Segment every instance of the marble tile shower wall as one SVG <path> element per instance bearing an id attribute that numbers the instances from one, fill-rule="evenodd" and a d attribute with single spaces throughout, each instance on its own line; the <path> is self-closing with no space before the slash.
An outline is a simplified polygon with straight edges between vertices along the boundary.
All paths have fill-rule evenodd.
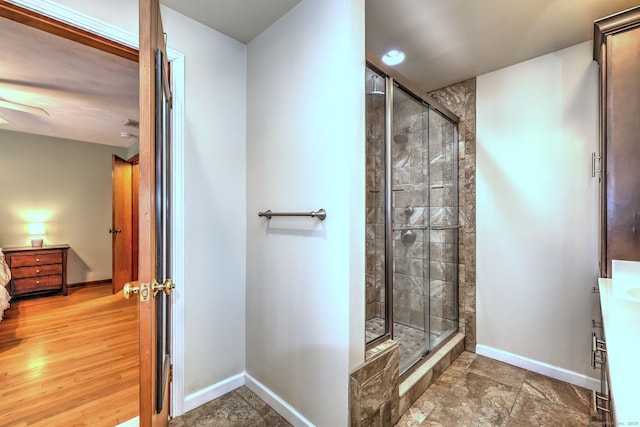
<path id="1" fill-rule="evenodd" d="M 459 135 L 459 152 L 458 169 L 459 191 L 459 220 L 461 227 L 459 234 L 459 330 L 465 334 L 465 346 L 468 351 L 475 352 L 476 340 L 476 294 L 475 290 L 476 262 L 475 242 L 476 236 L 476 186 L 475 182 L 476 162 L 476 80 L 473 78 L 430 93 L 430 95 L 448 108 L 458 116 L 460 120 L 458 127 Z"/>
<path id="2" fill-rule="evenodd" d="M 385 248 L 384 221 L 384 158 L 385 154 L 384 141 L 385 111 L 382 96 L 378 103 L 374 97 L 371 104 L 367 103 L 366 119 L 367 127 L 366 152 L 366 215 L 366 321 L 375 317 L 384 318 Z"/>

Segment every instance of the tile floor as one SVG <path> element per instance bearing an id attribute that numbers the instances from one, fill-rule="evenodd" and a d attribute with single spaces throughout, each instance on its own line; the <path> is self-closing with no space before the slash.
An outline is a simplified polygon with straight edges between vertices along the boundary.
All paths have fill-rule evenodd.
<path id="1" fill-rule="evenodd" d="M 468 352 L 464 352 L 452 364 L 409 409 L 395 427 L 430 426 L 511 426 L 515 427 L 530 426 L 599 426 L 600 418 L 590 414 L 590 391 L 551 378 Z"/>
<path id="2" fill-rule="evenodd" d="M 517 427 L 534 426 L 599 426 L 600 418 L 590 414 L 590 391 L 469 352 L 464 352 L 450 366 L 409 409 L 395 427 L 426 426 L 430 427 L 497 426 Z M 169 427 L 227 427 L 290 426 L 290 424 L 246 387 L 242 387 L 170 421 Z"/>
<path id="3" fill-rule="evenodd" d="M 250 390 L 243 386 L 181 416 L 170 420 L 169 427 L 251 427 L 280 427 L 291 426 L 288 422 Z"/>

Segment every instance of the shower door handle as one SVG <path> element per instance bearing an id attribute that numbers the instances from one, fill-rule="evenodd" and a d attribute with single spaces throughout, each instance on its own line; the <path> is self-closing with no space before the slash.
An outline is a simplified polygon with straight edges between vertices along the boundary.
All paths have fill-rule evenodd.
<path id="1" fill-rule="evenodd" d="M 462 227 L 459 225 L 454 225 L 452 226 L 432 226 L 431 229 L 433 231 L 446 230 L 455 229 L 459 229 Z"/>
<path id="2" fill-rule="evenodd" d="M 399 231 L 418 230 L 426 230 L 430 227 L 427 225 L 408 225 L 408 226 L 393 228 L 391 229 L 394 231 Z"/>

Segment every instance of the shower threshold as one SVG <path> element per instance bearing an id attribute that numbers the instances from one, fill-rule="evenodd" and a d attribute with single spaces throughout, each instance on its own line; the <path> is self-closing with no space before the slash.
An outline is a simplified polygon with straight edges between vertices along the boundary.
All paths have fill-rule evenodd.
<path id="1" fill-rule="evenodd" d="M 398 322 L 394 322 L 394 339 L 398 344 L 399 348 L 400 366 L 400 372 L 401 374 L 423 357 L 429 353 L 429 350 L 435 348 L 441 343 L 450 335 L 450 330 L 440 334 L 434 333 L 428 333 L 428 343 L 427 340 L 427 333 L 422 329 L 405 325 Z M 371 341 L 377 337 L 384 334 L 384 326 L 385 322 L 383 318 L 375 317 L 366 321 L 366 338 L 367 342 Z"/>

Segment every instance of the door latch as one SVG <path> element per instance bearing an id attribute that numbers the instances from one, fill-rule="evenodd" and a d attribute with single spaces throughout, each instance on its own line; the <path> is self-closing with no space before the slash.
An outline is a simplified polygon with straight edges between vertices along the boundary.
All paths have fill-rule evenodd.
<path id="1" fill-rule="evenodd" d="M 150 287 L 148 283 L 140 283 L 136 281 L 128 282 L 124 284 L 123 290 L 123 294 L 125 299 L 129 299 L 132 294 L 139 293 L 141 302 L 145 302 L 149 301 L 150 295 Z"/>

